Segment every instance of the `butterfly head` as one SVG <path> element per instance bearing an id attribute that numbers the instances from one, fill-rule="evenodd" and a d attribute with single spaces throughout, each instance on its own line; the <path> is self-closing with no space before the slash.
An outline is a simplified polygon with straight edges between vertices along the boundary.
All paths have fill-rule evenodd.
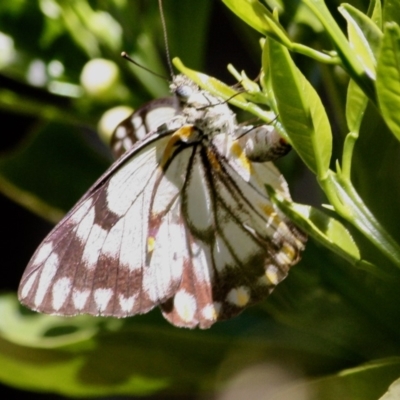
<path id="1" fill-rule="evenodd" d="M 236 121 L 235 115 L 224 102 L 210 93 L 201 89 L 190 79 L 183 75 L 177 75 L 173 80 L 170 86 L 171 90 L 178 98 L 181 103 L 183 115 L 186 123 L 193 124 L 201 130 L 205 136 L 211 137 L 219 133 L 230 134 L 233 132 Z"/>
<path id="2" fill-rule="evenodd" d="M 198 86 L 192 81 L 183 75 L 177 75 L 174 79 L 170 87 L 172 92 L 179 98 L 182 103 L 187 103 L 190 98 L 195 92 L 199 90 Z"/>

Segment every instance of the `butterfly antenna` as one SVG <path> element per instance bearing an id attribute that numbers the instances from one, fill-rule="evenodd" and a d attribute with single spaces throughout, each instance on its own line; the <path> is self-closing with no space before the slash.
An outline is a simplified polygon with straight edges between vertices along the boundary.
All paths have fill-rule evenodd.
<path id="1" fill-rule="evenodd" d="M 121 57 L 129 61 L 135 65 L 141 68 L 155 76 L 159 77 L 165 80 L 168 80 L 168 78 L 151 70 L 144 66 L 140 64 L 133 59 L 132 59 L 125 51 L 121 53 Z"/>
<path id="2" fill-rule="evenodd" d="M 225 100 L 222 101 L 215 104 L 211 104 L 196 108 L 199 110 L 207 109 L 208 108 L 217 106 L 222 104 L 226 104 L 232 99 L 239 95 L 243 94 L 241 93 L 246 93 L 246 91 L 242 90 L 244 91 L 238 92 L 237 92 Z"/>
<path id="3" fill-rule="evenodd" d="M 239 135 L 239 136 L 234 139 L 237 140 L 238 140 L 249 133 L 254 129 L 262 125 L 255 125 L 256 126 L 251 126 L 248 130 Z M 270 125 L 274 125 L 276 122 L 278 118 L 278 116 L 276 116 L 272 121 L 267 124 Z M 246 121 L 247 124 L 250 121 Z M 261 124 L 263 125 L 265 124 Z"/>
<path id="4" fill-rule="evenodd" d="M 174 76 L 173 69 L 171 61 L 169 47 L 167 30 L 165 18 L 163 8 L 162 0 L 158 0 L 160 13 L 161 21 L 163 32 L 164 40 L 165 44 L 165 48 L 168 66 L 170 71 L 171 77 L 173 80 Z"/>

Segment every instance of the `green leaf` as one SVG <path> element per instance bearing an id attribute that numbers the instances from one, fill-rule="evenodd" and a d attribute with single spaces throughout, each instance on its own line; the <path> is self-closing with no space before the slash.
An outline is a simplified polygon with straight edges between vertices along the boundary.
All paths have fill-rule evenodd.
<path id="1" fill-rule="evenodd" d="M 378 27 L 374 24 L 372 20 L 355 8 L 347 4 L 345 4 L 338 8 L 341 13 L 345 18 L 348 24 L 348 35 L 350 44 L 357 55 L 358 59 L 362 62 L 364 69 L 371 78 L 371 79 L 375 79 L 376 73 L 376 57 L 380 48 L 382 33 Z"/>
<path id="2" fill-rule="evenodd" d="M 268 53 L 268 57 L 263 57 L 263 61 L 269 60 L 269 67 L 272 85 L 277 105 L 277 111 L 281 122 L 290 138 L 292 145 L 309 168 L 321 178 L 326 174 L 329 166 L 332 149 L 332 136 L 329 122 L 324 108 L 315 90 L 296 66 L 285 47 L 273 40 L 267 40 L 263 51 Z"/>
<path id="3" fill-rule="evenodd" d="M 348 127 L 350 131 L 358 134 L 368 102 L 368 98 L 366 96 L 356 83 L 351 79 L 348 86 L 346 101 L 346 119 Z"/>
<path id="4" fill-rule="evenodd" d="M 122 329 L 128 320 L 82 316 L 67 318 L 44 315 L 23 311 L 14 295 L 2 295 L 0 299 L 0 310 L 2 317 L 0 324 L 0 381 L 23 389 L 59 393 L 69 396 L 98 396 L 130 394 L 140 396 L 152 394 L 168 388 L 173 391 L 188 391 L 192 384 L 206 383 L 210 369 L 204 365 L 216 365 L 224 353 L 217 350 L 220 346 L 220 339 L 202 339 L 183 334 L 165 323 L 161 326 L 144 324 L 140 317 L 135 319 L 135 323 Z M 184 353 L 186 362 L 181 358 Z"/>
<path id="5" fill-rule="evenodd" d="M 296 393 L 303 392 L 307 393 L 307 400 L 375 400 L 382 395 L 390 383 L 400 375 L 400 359 L 394 357 L 364 364 L 358 367 L 342 371 L 337 374 L 306 383 L 297 385 L 288 390 L 283 390 L 275 396 L 271 396 L 271 400 L 280 400 L 296 398 Z"/>
<path id="6" fill-rule="evenodd" d="M 71 37 L 80 48 L 91 58 L 95 58 L 100 56 L 101 54 L 100 44 L 95 34 L 91 32 L 79 16 L 79 12 L 75 9 L 74 5 L 83 3 L 69 3 L 62 3 L 63 7 L 62 8 L 61 18 L 60 19 L 65 26 L 68 32 Z"/>
<path id="7" fill-rule="evenodd" d="M 132 350 L 129 342 L 132 338 L 118 336 L 118 342 L 110 341 L 104 338 L 105 343 L 94 350 L 84 352 L 72 347 L 67 350 L 50 350 L 30 348 L 16 345 L 0 338 L 0 362 L 2 366 L 0 373 L 0 381 L 18 388 L 32 391 L 56 393 L 74 397 L 85 397 L 130 394 L 140 396 L 154 394 L 167 387 L 169 383 L 168 379 L 158 375 L 156 370 L 153 377 L 145 377 L 140 372 L 132 373 L 132 364 L 143 363 L 146 358 L 144 354 L 140 355 Z M 95 344 L 93 341 L 92 348 Z"/>
<path id="8" fill-rule="evenodd" d="M 193 394 L 199 391 L 209 392 L 215 388 L 216 377 L 224 364 L 228 363 L 230 374 L 251 365 L 261 363 L 272 352 L 276 352 L 277 344 L 270 343 L 275 333 L 267 316 L 254 307 L 242 317 L 220 324 L 207 331 L 176 329 L 163 320 L 158 309 L 146 315 L 122 320 L 110 318 L 80 317 L 65 318 L 21 312 L 15 296 L 0 296 L 0 310 L 5 312 L 5 319 L 0 320 L 0 381 L 19 388 L 63 394 L 67 396 L 147 395 L 159 393 Z M 278 352 L 281 359 L 291 359 L 295 353 L 311 366 L 317 357 L 323 363 L 329 363 L 344 355 L 340 346 L 327 346 L 323 338 L 310 350 L 294 343 L 280 344 Z M 321 353 L 315 355 L 313 349 L 320 349 Z M 309 354 L 313 354 L 313 361 L 309 364 Z M 21 328 L 25 331 L 15 332 Z"/>
<path id="9" fill-rule="evenodd" d="M 0 296 L 0 313 L 1 317 L 0 328 L 0 336 L 14 344 L 34 348 L 41 348 L 45 349 L 58 348 L 65 346 L 82 342 L 92 338 L 101 331 L 105 327 L 110 330 L 114 330 L 123 323 L 121 320 L 106 318 L 95 318 L 83 315 L 69 318 L 55 316 L 51 316 L 26 310 L 25 314 L 21 315 L 22 307 L 17 300 L 15 295 L 11 294 L 4 294 Z"/>
<path id="10" fill-rule="evenodd" d="M 280 43 L 289 49 L 314 58 L 322 62 L 332 63 L 335 62 L 337 63 L 337 59 L 331 55 L 317 51 L 310 47 L 297 43 L 292 42 L 289 36 L 279 22 L 277 12 L 273 14 L 267 9 L 257 0 L 223 0 L 226 5 L 244 21 L 256 30 Z M 308 22 L 318 29 L 322 27 L 315 15 L 311 14 L 309 9 L 302 14 L 308 16 Z"/>
<path id="11" fill-rule="evenodd" d="M 342 63 L 343 68 L 347 71 L 352 79 L 354 79 L 372 101 L 375 101 L 375 93 L 372 80 L 370 78 L 367 74 L 361 62 L 354 51 L 327 7 L 324 1 L 320 0 L 303 0 L 304 4 L 311 9 L 321 22 L 333 44 L 336 51 Z"/>
<path id="12" fill-rule="evenodd" d="M 268 9 L 263 6 L 258 0 L 223 0 L 226 6 L 240 18 L 257 31 L 276 40 L 281 43 L 289 47 L 292 45 L 288 35 L 283 28 Z"/>
<path id="13" fill-rule="evenodd" d="M 353 237 L 343 224 L 336 219 L 329 216 L 323 212 L 311 206 L 304 205 L 287 201 L 270 187 L 268 187 L 268 193 L 274 203 L 293 221 L 305 232 L 323 245 L 355 266 L 365 270 L 381 279 L 388 279 L 388 276 L 378 268 L 372 264 L 362 260 L 360 251 Z"/>
<path id="14" fill-rule="evenodd" d="M 346 136 L 343 148 L 342 165 L 342 169 L 343 175 L 347 177 L 347 179 L 351 179 L 351 170 L 353 159 L 353 153 L 355 144 L 358 138 L 361 125 L 368 103 L 368 98 L 354 81 L 350 80 L 348 87 L 346 102 L 346 118 L 348 127 L 350 132 Z"/>
<path id="15" fill-rule="evenodd" d="M 284 212 L 297 224 L 306 232 L 321 243 L 353 264 L 356 264 L 360 259 L 360 252 L 353 238 L 348 230 L 337 220 L 329 216 L 323 212 L 313 207 L 305 205 L 287 202 L 282 198 L 272 195 L 273 199 Z"/>
<path id="16" fill-rule="evenodd" d="M 351 183 L 347 176 L 343 174 L 340 170 L 336 173 L 330 170 L 325 179 L 321 180 L 320 183 L 324 190 L 331 204 L 337 213 L 353 225 L 400 269 L 400 244 L 390 234 L 380 222 L 365 205 L 362 199 Z"/>
<path id="17" fill-rule="evenodd" d="M 254 103 L 257 103 L 265 105 L 269 107 L 271 102 L 268 95 L 269 91 L 261 91 L 259 84 L 249 78 L 243 70 L 239 73 L 231 63 L 227 67 L 228 71 L 234 76 L 237 81 L 242 87 L 244 89 L 243 96 L 250 101 Z"/>
<path id="18" fill-rule="evenodd" d="M 400 397 L 400 379 L 397 379 L 391 384 L 388 390 L 383 396 L 378 399 L 380 400 L 398 400 Z"/>
<path id="19" fill-rule="evenodd" d="M 382 12 L 382 7 L 381 0 L 371 0 L 368 9 L 368 15 L 380 30 L 382 30 L 383 26 L 382 25 L 382 17 L 383 19 Z"/>
<path id="20" fill-rule="evenodd" d="M 384 31 L 384 36 L 381 51 L 378 59 L 376 87 L 380 108 L 385 121 L 396 138 L 400 141 L 400 115 L 399 111 L 400 105 L 400 29 L 398 25 L 394 23 L 386 23 Z"/>
<path id="21" fill-rule="evenodd" d="M 355 146 L 352 159 L 351 178 L 361 198 L 378 220 L 391 234 L 399 242 L 400 232 L 398 199 L 400 198 L 400 180 L 397 173 L 400 150 L 400 143 L 394 136 L 379 114 L 377 108 L 369 103 L 363 117 L 359 137 Z M 382 255 L 374 254 L 373 261 L 376 265 L 387 264 L 382 259 Z M 363 250 L 368 252 L 370 257 L 373 247 L 365 244 Z"/>
<path id="22" fill-rule="evenodd" d="M 386 0 L 384 1 L 383 2 L 383 19 L 384 23 L 389 22 L 394 22 L 400 25 L 400 9 L 398 0 Z"/>
<path id="23" fill-rule="evenodd" d="M 191 69 L 184 66 L 180 59 L 174 58 L 172 61 L 175 67 L 191 79 L 202 88 L 208 91 L 216 96 L 226 100 L 231 104 L 251 113 L 252 113 L 264 121 L 269 122 L 274 119 L 274 115 L 270 112 L 265 110 L 253 103 L 247 100 L 245 93 L 238 92 L 231 87 L 213 77 L 207 75 Z"/>
<path id="24" fill-rule="evenodd" d="M 371 50 L 365 49 L 376 58 L 380 49 L 381 41 L 383 37 L 383 33 L 380 27 L 379 21 L 380 19 L 380 4 L 378 0 L 375 5 L 372 16 L 369 17 L 351 5 L 345 3 L 339 7 L 339 10 L 350 24 L 354 27 L 355 31 L 354 34 L 361 35 L 359 39 L 363 41 Z M 374 19 L 378 20 L 376 23 Z M 350 37 L 350 44 L 352 41 Z"/>
<path id="25" fill-rule="evenodd" d="M 77 15 L 83 23 L 86 28 L 95 35 L 98 42 L 110 50 L 116 52 L 121 48 L 122 29 L 119 23 L 110 13 L 100 10 L 96 11 L 92 9 L 89 3 L 83 2 L 74 3 L 73 7 Z M 103 28 L 107 26 L 107 30 Z"/>

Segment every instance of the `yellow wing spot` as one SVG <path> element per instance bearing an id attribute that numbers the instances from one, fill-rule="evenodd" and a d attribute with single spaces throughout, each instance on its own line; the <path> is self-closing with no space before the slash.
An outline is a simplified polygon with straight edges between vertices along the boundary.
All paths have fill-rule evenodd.
<path id="1" fill-rule="evenodd" d="M 165 148 L 162 158 L 160 162 L 160 167 L 162 168 L 166 165 L 173 154 L 174 148 L 176 145 L 176 143 L 181 141 L 186 142 L 190 139 L 191 135 L 196 131 L 195 127 L 192 125 L 185 125 L 173 133 Z"/>
<path id="2" fill-rule="evenodd" d="M 231 153 L 237 158 L 244 169 L 251 174 L 253 171 L 252 165 L 248 158 L 246 156 L 243 150 L 243 149 L 237 141 L 234 141 L 231 146 Z"/>
<path id="3" fill-rule="evenodd" d="M 272 265 L 271 265 L 267 267 L 265 274 L 267 278 L 273 285 L 277 285 L 280 282 L 278 274 L 278 270 L 276 266 Z"/>
<path id="4" fill-rule="evenodd" d="M 239 307 L 243 307 L 249 302 L 250 298 L 250 292 L 248 288 L 244 286 L 243 286 L 230 290 L 227 296 L 227 301 Z"/>
<path id="5" fill-rule="evenodd" d="M 287 243 L 283 243 L 282 247 L 279 252 L 276 256 L 276 260 L 281 264 L 288 264 L 292 263 L 293 260 L 296 259 L 296 252 L 294 248 L 291 244 Z"/>
<path id="6" fill-rule="evenodd" d="M 209 161 L 214 171 L 220 171 L 220 164 L 214 153 L 209 149 L 208 148 L 207 154 Z"/>
<path id="7" fill-rule="evenodd" d="M 192 125 L 186 125 L 182 127 L 173 134 L 173 136 L 178 136 L 180 140 L 187 141 L 191 136 L 195 130 L 194 126 Z"/>
<path id="8" fill-rule="evenodd" d="M 147 242 L 148 252 L 152 252 L 154 250 L 155 244 L 155 238 L 151 236 L 149 238 L 148 236 Z"/>
<path id="9" fill-rule="evenodd" d="M 268 216 L 268 224 L 270 225 L 274 225 L 278 226 L 280 224 L 281 220 L 281 219 L 272 206 L 268 204 L 261 204 L 260 207 L 264 214 Z"/>
<path id="10" fill-rule="evenodd" d="M 273 207 L 269 204 L 261 204 L 260 206 L 262 210 L 267 216 L 271 216 L 272 217 L 276 215 L 276 212 Z"/>
<path id="11" fill-rule="evenodd" d="M 293 259 L 295 258 L 296 254 L 294 247 L 288 243 L 284 243 L 281 250 L 282 251 L 286 254 L 288 258 L 292 260 Z"/>

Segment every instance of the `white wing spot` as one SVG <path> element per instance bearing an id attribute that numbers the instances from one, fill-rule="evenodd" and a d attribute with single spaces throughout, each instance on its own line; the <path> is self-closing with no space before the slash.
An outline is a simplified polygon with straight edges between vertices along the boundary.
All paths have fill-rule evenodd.
<path id="1" fill-rule="evenodd" d="M 122 217 L 111 229 L 108 233 L 106 238 L 101 248 L 101 253 L 109 257 L 116 258 L 119 256 L 120 248 L 123 235 L 124 220 Z"/>
<path id="2" fill-rule="evenodd" d="M 114 134 L 116 139 L 123 139 L 127 134 L 126 128 L 123 126 L 118 126 Z"/>
<path id="3" fill-rule="evenodd" d="M 144 261 L 145 248 L 144 243 L 147 236 L 147 220 L 143 219 L 142 221 L 138 220 L 138 216 L 140 216 L 143 209 L 143 198 L 135 202 L 124 218 L 123 231 L 119 245 L 119 260 L 121 267 L 125 267 L 132 271 L 142 268 Z"/>
<path id="4" fill-rule="evenodd" d="M 182 278 L 182 273 L 183 261 L 179 259 L 186 249 L 178 248 L 184 243 L 179 243 L 182 237 L 181 232 L 181 226 L 171 223 L 171 219 L 167 219 L 161 226 L 154 241 L 154 248 L 149 268 L 145 272 L 143 278 L 143 287 L 148 297 L 153 301 L 164 298 L 171 293 L 171 288 Z M 178 256 L 178 259 L 174 259 L 173 254 L 175 249 L 175 257 Z M 150 240 L 150 246 L 154 240 Z M 175 242 L 171 244 L 174 240 Z"/>
<path id="5" fill-rule="evenodd" d="M 135 130 L 136 130 L 143 126 L 143 121 L 141 117 L 137 116 L 136 116 L 131 119 L 131 122 Z"/>
<path id="6" fill-rule="evenodd" d="M 235 288 L 230 291 L 227 296 L 227 301 L 239 307 L 243 307 L 249 302 L 250 298 L 250 289 L 244 286 L 240 286 L 242 287 Z"/>
<path id="7" fill-rule="evenodd" d="M 195 314 L 196 308 L 196 301 L 193 295 L 190 294 L 184 290 L 179 290 L 176 294 L 174 298 L 174 306 L 180 318 L 185 322 L 189 322 L 193 320 Z"/>
<path id="8" fill-rule="evenodd" d="M 192 258 L 193 268 L 196 279 L 199 283 L 204 283 L 208 286 L 211 285 L 214 275 L 213 265 L 212 258 L 210 254 L 209 246 L 200 241 L 191 243 L 192 251 Z"/>
<path id="9" fill-rule="evenodd" d="M 143 191 L 147 186 L 152 184 L 151 178 L 157 166 L 156 154 L 156 145 L 153 146 L 138 154 L 127 162 L 124 166 L 113 173 L 108 182 L 106 191 L 107 195 L 107 205 L 110 211 L 123 218 L 131 208 L 133 203 L 137 202 L 143 195 Z"/>
<path id="10" fill-rule="evenodd" d="M 43 299 L 47 292 L 48 288 L 52 282 L 53 278 L 56 273 L 59 262 L 58 255 L 54 253 L 50 255 L 45 263 L 41 273 L 37 290 L 34 302 L 37 307 L 42 303 Z"/>
<path id="11" fill-rule="evenodd" d="M 52 293 L 53 297 L 53 301 L 52 303 L 54 310 L 58 310 L 62 307 L 72 288 L 72 282 L 70 278 L 65 277 L 56 281 L 56 282 L 53 286 Z"/>
<path id="12" fill-rule="evenodd" d="M 75 289 L 74 288 L 72 297 L 74 306 L 77 310 L 81 310 L 84 308 L 90 293 L 90 290 L 85 290 L 82 291 Z"/>
<path id="13" fill-rule="evenodd" d="M 169 121 L 175 116 L 176 112 L 175 108 L 167 107 L 154 108 L 149 110 L 145 118 L 145 122 L 149 130 L 149 131 L 153 131 L 160 127 L 164 123 Z M 142 138 L 136 132 L 136 136 L 140 139 Z M 143 124 L 142 126 L 142 130 L 145 130 Z"/>
<path id="14" fill-rule="evenodd" d="M 127 150 L 129 150 L 133 145 L 133 140 L 132 142 L 131 138 L 127 137 L 123 139 L 123 147 Z"/>
<path id="15" fill-rule="evenodd" d="M 273 285 L 277 285 L 280 281 L 278 272 L 279 272 L 278 268 L 274 265 L 270 264 L 266 269 L 266 270 L 265 274 L 267 278 Z"/>
<path id="16" fill-rule="evenodd" d="M 132 311 L 133 307 L 138 295 L 137 294 L 129 297 L 126 297 L 120 294 L 119 297 L 119 302 L 121 310 L 128 313 Z"/>
<path id="17" fill-rule="evenodd" d="M 206 181 L 205 173 L 203 169 L 203 166 L 200 162 L 192 166 L 192 173 L 190 177 L 189 184 L 186 190 L 188 197 L 186 206 L 186 214 L 185 216 L 195 228 L 197 231 L 206 232 L 212 228 L 214 220 L 214 216 L 212 211 L 211 196 L 208 185 Z"/>
<path id="18" fill-rule="evenodd" d="M 282 252 L 280 252 L 276 254 L 275 257 L 276 262 L 281 265 L 287 265 L 290 261 L 287 256 Z"/>
<path id="19" fill-rule="evenodd" d="M 147 132 L 146 128 L 142 125 L 136 129 L 135 132 L 135 137 L 139 140 L 143 139 L 147 134 Z"/>
<path id="20" fill-rule="evenodd" d="M 221 303 L 217 302 L 212 303 L 214 304 L 209 304 L 203 308 L 201 312 L 204 318 L 211 321 L 216 321 L 220 312 L 221 308 Z"/>
<path id="21" fill-rule="evenodd" d="M 97 306 L 99 313 L 103 312 L 107 307 L 108 304 L 113 294 L 113 290 L 112 289 L 108 289 L 102 288 L 103 289 L 99 289 L 95 290 L 94 295 L 95 302 Z"/>
<path id="22" fill-rule="evenodd" d="M 91 229 L 89 236 L 87 239 L 82 256 L 82 260 L 85 262 L 87 267 L 91 269 L 95 267 L 98 261 L 99 256 L 101 248 L 107 235 L 108 231 L 103 229 L 98 224 L 94 224 Z"/>
<path id="23" fill-rule="evenodd" d="M 29 293 L 35 281 L 38 274 L 38 270 L 34 272 L 33 272 L 25 283 L 22 289 L 21 294 L 21 298 L 26 298 Z"/>
<path id="24" fill-rule="evenodd" d="M 121 150 L 122 146 L 122 142 L 117 142 L 115 143 L 113 148 L 115 152 L 119 152 Z"/>
<path id="25" fill-rule="evenodd" d="M 86 242 L 87 237 L 90 233 L 94 221 L 95 213 L 94 207 L 92 207 L 89 211 L 85 209 L 85 216 L 78 219 L 78 218 L 75 213 L 74 215 L 73 213 L 73 218 L 78 220 L 75 222 L 79 223 L 76 230 L 76 235 L 82 242 Z M 80 209 L 77 214 L 81 213 L 81 209 Z"/>
<path id="26" fill-rule="evenodd" d="M 81 222 L 82 218 L 85 216 L 89 209 L 92 205 L 93 201 L 91 198 L 88 198 L 71 216 L 71 221 L 77 223 Z M 93 211 L 93 217 L 94 215 L 94 209 Z"/>
<path id="27" fill-rule="evenodd" d="M 34 265 L 38 265 L 40 264 L 47 259 L 47 258 L 51 253 L 53 250 L 53 246 L 52 242 L 51 242 L 43 244 L 39 249 L 32 263 Z"/>

